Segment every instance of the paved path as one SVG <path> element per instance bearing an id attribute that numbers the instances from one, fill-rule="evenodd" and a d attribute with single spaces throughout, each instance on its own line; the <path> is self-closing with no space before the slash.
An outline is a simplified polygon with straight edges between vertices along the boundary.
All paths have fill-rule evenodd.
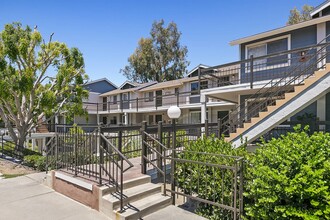
<path id="1" fill-rule="evenodd" d="M 20 219 L 29 220 L 110 220 L 100 213 L 71 199 L 68 198 L 41 184 L 42 179 L 45 175 L 43 172 L 9 179 L 0 179 L 0 219 L 9 220 L 16 220 Z"/>

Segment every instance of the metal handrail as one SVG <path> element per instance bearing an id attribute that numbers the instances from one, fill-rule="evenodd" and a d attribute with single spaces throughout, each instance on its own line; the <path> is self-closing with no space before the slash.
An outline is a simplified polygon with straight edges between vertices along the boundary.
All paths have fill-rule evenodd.
<path id="1" fill-rule="evenodd" d="M 246 113 L 246 107 L 241 104 L 233 111 L 225 117 L 221 119 L 221 123 L 225 125 L 230 125 L 221 133 L 230 132 L 234 132 L 236 128 L 242 126 L 246 120 L 246 115 L 250 118 L 254 117 L 259 114 L 259 112 L 265 109 L 269 106 L 268 101 L 273 101 L 273 97 L 282 93 L 289 91 L 287 87 L 292 85 L 293 82 L 300 80 L 296 85 L 300 85 L 305 79 L 314 74 L 314 70 L 315 71 L 325 67 L 323 65 L 312 70 L 312 74 L 305 74 L 308 70 L 312 69 L 314 65 L 321 61 L 325 58 L 327 53 L 324 53 L 325 48 L 330 45 L 330 43 L 322 43 L 327 39 L 329 35 L 316 46 L 310 47 L 305 56 L 308 57 L 316 48 L 317 52 L 310 57 L 309 56 L 309 61 L 316 57 L 317 57 L 317 61 L 310 64 L 302 71 L 299 71 L 303 66 L 304 68 L 304 63 L 297 66 L 293 66 L 293 69 L 286 74 L 280 79 L 273 79 L 261 88 L 254 94 L 247 98 L 253 99 L 252 105 L 257 104 L 252 108 L 251 112 Z M 267 97 L 263 96 L 269 92 L 271 93 Z M 252 113 L 256 110 L 260 110 L 255 113 Z M 271 91 L 275 88 L 278 88 L 274 91 Z M 298 70 L 299 74 L 295 74 Z M 303 80 L 299 78 L 304 77 Z M 318 56 L 321 54 L 323 56 Z M 266 89 L 266 91 L 262 91 Z"/>

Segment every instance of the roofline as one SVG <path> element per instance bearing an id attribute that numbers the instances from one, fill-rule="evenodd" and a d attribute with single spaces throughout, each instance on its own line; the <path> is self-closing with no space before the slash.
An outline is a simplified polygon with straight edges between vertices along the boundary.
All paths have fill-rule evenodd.
<path id="1" fill-rule="evenodd" d="M 330 5 L 330 1 L 328 1 L 321 3 L 321 4 L 314 8 L 315 9 L 311 11 L 310 14 L 312 16 L 313 16 L 321 11 Z"/>
<path id="2" fill-rule="evenodd" d="M 229 44 L 232 46 L 241 44 L 260 39 L 279 34 L 298 29 L 324 22 L 330 20 L 330 15 L 329 15 L 309 20 L 304 22 L 299 22 L 301 23 L 286 26 L 268 31 L 264 32 L 254 35 L 246 37 L 231 41 Z"/>
<path id="3" fill-rule="evenodd" d="M 134 83 L 127 80 L 119 86 L 118 89 L 121 89 L 124 85 L 129 84 L 135 87 L 137 87 L 137 85 L 133 84 Z"/>
<path id="4" fill-rule="evenodd" d="M 211 67 L 210 66 L 202 64 L 199 64 L 199 65 L 195 67 L 187 73 L 187 77 L 188 76 L 198 69 L 200 67 L 207 68 Z"/>
<path id="5" fill-rule="evenodd" d="M 107 82 L 113 86 L 117 89 L 119 87 L 117 86 L 109 80 L 106 78 L 100 78 L 100 79 L 89 81 L 91 82 L 87 82 L 87 83 L 83 85 L 88 85 L 102 81 L 106 81 Z"/>

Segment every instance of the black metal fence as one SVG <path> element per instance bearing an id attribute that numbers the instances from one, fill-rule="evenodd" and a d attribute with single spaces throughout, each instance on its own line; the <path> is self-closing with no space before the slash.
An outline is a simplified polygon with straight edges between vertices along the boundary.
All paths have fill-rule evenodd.
<path id="1" fill-rule="evenodd" d="M 157 127 L 148 127 L 145 122 L 142 126 L 142 168 L 141 172 L 146 174 L 149 166 L 155 169 L 160 180 L 163 184 L 163 193 L 171 195 L 173 204 L 176 204 L 176 197 L 181 196 L 182 198 L 197 202 L 199 208 L 208 209 L 225 219 L 240 219 L 243 212 L 243 158 L 239 157 L 199 152 L 186 151 L 185 146 L 196 140 L 204 135 L 219 134 L 217 128 L 219 124 L 211 124 L 179 125 L 172 123 L 172 125 L 164 125 L 160 122 Z M 220 196 L 216 187 L 222 188 Z M 192 183 L 197 183 L 197 187 Z"/>

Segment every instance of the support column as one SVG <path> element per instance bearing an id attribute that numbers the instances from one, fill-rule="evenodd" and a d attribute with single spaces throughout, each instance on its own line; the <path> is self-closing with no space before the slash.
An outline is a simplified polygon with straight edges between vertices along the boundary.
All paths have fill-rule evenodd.
<path id="1" fill-rule="evenodd" d="M 317 43 L 326 43 L 327 40 L 326 40 L 322 42 L 326 37 L 326 24 L 325 22 L 323 23 L 317 24 Z M 318 68 L 322 67 L 326 62 L 326 58 L 324 59 L 320 62 L 317 64 Z M 319 57 L 323 55 L 321 54 L 317 55 L 319 56 Z M 326 52 L 324 49 L 324 53 Z M 319 47 L 318 50 L 320 49 Z"/>
<path id="2" fill-rule="evenodd" d="M 317 116 L 320 122 L 321 121 L 326 121 L 326 98 L 327 97 L 323 96 L 317 100 Z M 325 129 L 325 125 L 323 125 L 319 126 L 320 131 Z"/>
<path id="3" fill-rule="evenodd" d="M 202 104 L 201 107 L 201 123 L 205 123 L 206 117 L 207 119 L 206 112 L 206 98 L 205 94 L 201 94 L 200 97 L 200 103 Z"/>
<path id="4" fill-rule="evenodd" d="M 124 114 L 124 124 L 127 125 L 128 125 L 128 114 L 126 111 Z"/>

